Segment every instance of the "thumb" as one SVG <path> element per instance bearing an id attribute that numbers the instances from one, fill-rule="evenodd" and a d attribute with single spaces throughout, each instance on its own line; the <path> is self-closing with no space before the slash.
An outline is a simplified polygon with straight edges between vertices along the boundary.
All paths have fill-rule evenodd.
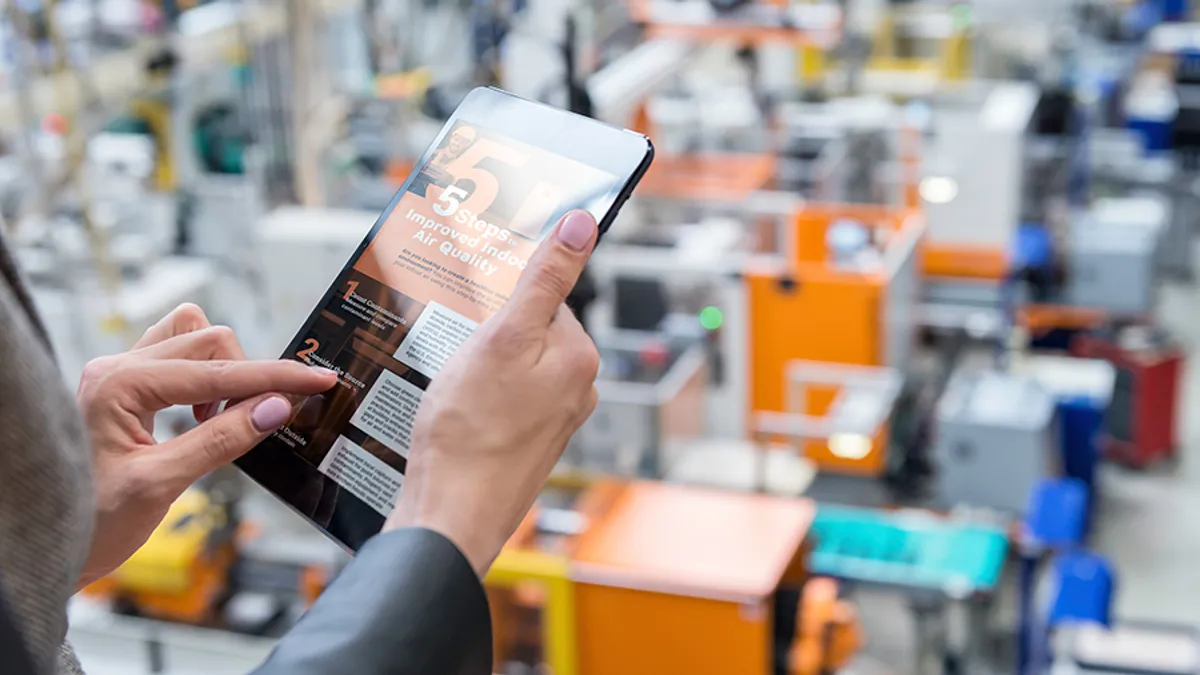
<path id="1" fill-rule="evenodd" d="M 294 414 L 293 406 L 288 400 L 278 395 L 268 395 L 249 400 L 231 408 L 173 440 L 161 445 L 162 475 L 164 480 L 184 482 L 188 484 L 242 456 L 270 434 L 288 422 Z"/>
<path id="2" fill-rule="evenodd" d="M 519 317 L 519 321 L 546 326 L 550 324 L 560 306 L 574 287 L 591 253 L 597 238 L 597 223 L 590 213 L 576 209 L 564 216 L 558 224 L 553 235 L 542 243 L 522 276 L 504 312 L 511 317 Z"/>

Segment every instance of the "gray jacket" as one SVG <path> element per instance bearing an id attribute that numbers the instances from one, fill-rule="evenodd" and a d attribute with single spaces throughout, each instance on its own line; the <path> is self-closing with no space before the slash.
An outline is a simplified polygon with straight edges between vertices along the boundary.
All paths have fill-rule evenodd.
<path id="1" fill-rule="evenodd" d="M 94 514 L 89 451 L 73 397 L 64 388 L 45 333 L 0 237 L 0 555 L 0 645 L 22 645 L 24 654 L 0 654 L 0 674 L 26 675 L 82 672 L 66 641 L 67 603 L 74 591 L 91 538 Z M 378 536 L 362 548 L 357 557 L 257 672 L 261 675 L 353 673 L 357 675 L 484 675 L 491 672 L 491 632 L 486 597 L 470 565 L 452 543 L 434 532 L 413 529 Z"/>

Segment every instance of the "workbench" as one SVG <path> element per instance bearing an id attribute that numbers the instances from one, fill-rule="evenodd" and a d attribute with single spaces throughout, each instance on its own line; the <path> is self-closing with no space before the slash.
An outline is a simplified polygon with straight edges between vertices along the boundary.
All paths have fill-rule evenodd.
<path id="1" fill-rule="evenodd" d="M 661 675 L 668 672 L 695 675 L 771 675 L 774 666 L 776 641 L 775 601 L 779 588 L 798 589 L 805 580 L 809 535 L 817 507 L 809 500 L 727 492 L 658 483 L 604 481 L 585 488 L 567 509 L 552 508 L 553 498 L 546 497 L 520 527 L 486 578 L 497 634 L 498 664 L 510 654 L 508 642 L 521 639 L 519 620 L 530 596 L 540 596 L 541 658 L 557 675 Z M 538 527 L 553 512 L 583 525 L 576 534 L 550 537 Z M 522 593 L 533 585 L 538 593 Z"/>

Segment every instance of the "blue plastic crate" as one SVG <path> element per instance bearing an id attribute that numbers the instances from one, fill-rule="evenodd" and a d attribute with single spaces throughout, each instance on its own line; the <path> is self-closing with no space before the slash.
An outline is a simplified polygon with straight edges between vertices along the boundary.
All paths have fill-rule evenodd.
<path id="1" fill-rule="evenodd" d="M 1082 551 L 1061 555 L 1054 562 L 1055 585 L 1057 593 L 1050 607 L 1047 623 L 1050 628 L 1068 622 L 1096 623 L 1105 626 L 1111 626 L 1111 611 L 1116 581 L 1116 576 L 1112 564 L 1107 558 L 1090 552 Z"/>
<path id="2" fill-rule="evenodd" d="M 895 512 L 820 505 L 814 525 L 816 547 L 810 557 L 810 568 L 813 573 L 852 581 L 918 590 L 991 591 L 997 584 L 1008 551 L 1008 537 L 1002 529 L 962 524 L 931 514 L 916 512 Z"/>

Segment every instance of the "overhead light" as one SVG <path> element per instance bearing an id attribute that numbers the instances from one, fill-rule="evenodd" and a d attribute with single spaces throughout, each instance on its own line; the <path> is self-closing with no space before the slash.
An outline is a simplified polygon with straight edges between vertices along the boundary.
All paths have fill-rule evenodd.
<path id="1" fill-rule="evenodd" d="M 867 457 L 871 452 L 873 443 L 871 439 L 861 434 L 843 434 L 830 435 L 827 445 L 832 454 L 838 458 L 850 460 L 861 460 Z"/>
<path id="2" fill-rule="evenodd" d="M 919 189 L 921 197 L 927 202 L 938 205 L 950 203 L 958 196 L 959 188 L 958 183 L 952 178 L 944 176 L 932 176 L 924 178 L 921 182 Z"/>

